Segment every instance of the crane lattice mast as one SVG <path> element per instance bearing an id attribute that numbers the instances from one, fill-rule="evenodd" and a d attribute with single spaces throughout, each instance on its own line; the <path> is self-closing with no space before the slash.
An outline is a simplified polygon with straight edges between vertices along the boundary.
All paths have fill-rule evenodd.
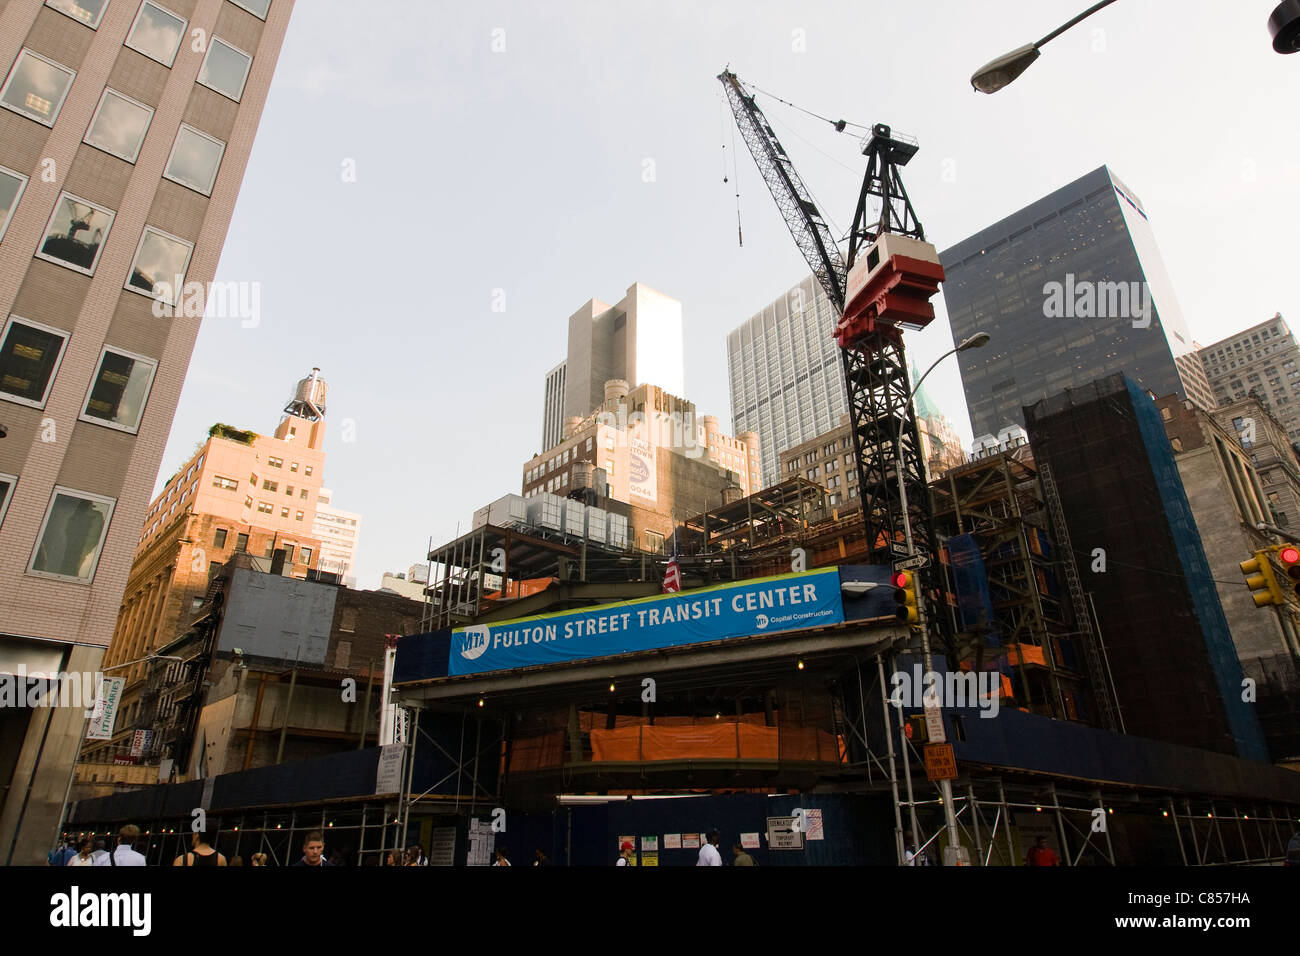
<path id="1" fill-rule="evenodd" d="M 936 291 L 943 272 L 910 203 L 898 170 L 918 151 L 916 142 L 892 132 L 888 125 L 876 124 L 861 146 L 868 163 L 849 236 L 848 259 L 844 258 L 823 216 L 748 88 L 727 69 L 719 77 L 742 135 L 796 243 L 837 312 L 836 341 L 840 344 L 869 561 L 890 564 L 909 555 L 903 518 L 904 510 L 895 463 L 901 460 L 913 554 L 925 558 L 922 579 L 928 589 L 947 589 L 939 563 L 919 434 L 911 402 L 902 327 L 922 328 L 934 315 L 927 298 Z M 931 617 L 951 649 L 947 614 Z M 869 221 L 868 196 L 880 202 L 879 218 Z"/>

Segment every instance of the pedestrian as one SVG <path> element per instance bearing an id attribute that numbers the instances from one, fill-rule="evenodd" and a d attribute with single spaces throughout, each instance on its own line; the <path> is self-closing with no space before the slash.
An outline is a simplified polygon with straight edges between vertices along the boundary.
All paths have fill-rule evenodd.
<path id="1" fill-rule="evenodd" d="M 908 830 L 904 833 L 905 853 L 905 866 L 927 866 L 931 865 L 930 859 L 926 851 L 918 848 L 912 831 Z"/>
<path id="2" fill-rule="evenodd" d="M 390 867 L 397 867 L 403 865 L 403 858 L 401 853 L 397 849 L 393 849 L 386 852 L 382 865 Z"/>
<path id="3" fill-rule="evenodd" d="M 495 862 L 491 865 L 496 866 L 511 866 L 511 865 L 507 857 L 507 849 L 504 845 L 496 848 L 495 852 L 496 858 Z"/>
<path id="4" fill-rule="evenodd" d="M 408 848 L 408 852 L 411 862 L 407 865 L 422 866 L 426 866 L 428 862 L 424 854 L 423 847 L 418 844 L 413 844 Z"/>
<path id="5" fill-rule="evenodd" d="M 620 850 L 620 854 L 616 862 L 615 866 L 631 866 L 634 847 L 633 843 L 629 841 L 624 841 L 621 845 Z"/>
<path id="6" fill-rule="evenodd" d="M 93 843 L 90 837 L 86 836 L 81 838 L 77 844 L 77 852 L 67 860 L 66 866 L 94 866 L 93 852 Z"/>
<path id="7" fill-rule="evenodd" d="M 322 831 L 314 830 L 307 833 L 303 845 L 303 857 L 291 866 L 327 867 L 335 865 L 328 860 L 324 858 L 324 841 Z"/>
<path id="8" fill-rule="evenodd" d="M 1039 837 L 1028 852 L 1026 858 L 1026 866 L 1059 866 L 1059 860 L 1054 852 L 1048 845 L 1046 837 Z"/>
<path id="9" fill-rule="evenodd" d="M 746 852 L 741 844 L 733 844 L 734 866 L 756 866 L 756 863 L 751 855 Z"/>
<path id="10" fill-rule="evenodd" d="M 238 855 L 235 855 L 230 858 L 228 865 L 231 867 L 240 867 L 244 866 L 244 861 L 242 856 Z"/>
<path id="11" fill-rule="evenodd" d="M 256 867 L 263 867 L 267 866 L 267 854 L 259 852 L 253 854 L 250 859 L 250 865 Z"/>
<path id="12" fill-rule="evenodd" d="M 106 848 L 106 841 L 102 838 L 96 838 L 93 843 L 92 858 L 92 865 L 97 866 L 105 866 L 109 865 L 110 855 Z"/>
<path id="13" fill-rule="evenodd" d="M 215 866 L 224 867 L 228 865 L 226 858 L 210 845 L 210 836 L 207 831 L 197 830 L 191 833 L 191 850 L 177 857 L 174 861 L 173 866 Z"/>
<path id="14" fill-rule="evenodd" d="M 115 848 L 110 856 L 107 852 L 102 859 L 95 862 L 95 866 L 146 866 L 147 862 L 144 856 L 135 850 L 134 846 L 140 835 L 139 828 L 131 823 L 120 828 Z"/>
<path id="15" fill-rule="evenodd" d="M 75 839 L 71 838 L 64 838 L 56 849 L 52 850 L 48 857 L 48 863 L 52 866 L 65 866 L 71 858 L 77 854 L 77 845 Z"/>
<path id="16" fill-rule="evenodd" d="M 535 851 L 535 859 L 534 866 L 545 866 L 549 865 L 549 858 L 543 849 L 537 848 Z"/>
<path id="17" fill-rule="evenodd" d="M 706 835 L 705 841 L 700 848 L 697 866 L 722 866 L 722 860 L 718 849 L 719 835 L 716 830 L 711 830 Z"/>

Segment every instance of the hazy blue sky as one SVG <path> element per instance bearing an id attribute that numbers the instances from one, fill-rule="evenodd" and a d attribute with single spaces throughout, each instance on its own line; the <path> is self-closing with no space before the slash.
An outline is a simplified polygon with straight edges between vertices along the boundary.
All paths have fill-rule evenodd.
<path id="1" fill-rule="evenodd" d="M 930 240 L 942 249 L 1105 162 L 1143 200 L 1192 332 L 1205 344 L 1281 312 L 1300 325 L 1295 216 L 1300 208 L 1300 58 L 1273 54 L 1265 24 L 1274 0 L 1121 1 L 1053 42 L 1026 75 L 992 98 L 970 90 L 969 74 L 990 58 L 1038 38 L 1088 5 L 1087 0 L 935 0 L 931 2 L 427 2 L 299 0 L 216 279 L 262 282 L 262 322 L 204 321 L 162 466 L 165 479 L 215 420 L 270 433 L 293 384 L 317 365 L 330 385 L 326 478 L 337 506 L 363 514 L 357 584 L 377 588 L 382 571 L 403 569 L 470 522 L 474 508 L 519 489 L 520 464 L 540 449 L 542 376 L 563 357 L 567 316 L 592 297 L 616 302 L 632 282 L 642 282 L 684 303 L 687 398 L 729 423 L 725 334 L 809 273 L 745 150 L 738 140 L 744 248 L 737 247 L 733 188 L 722 183 L 723 116 L 718 73 L 728 62 L 743 80 L 817 112 L 861 123 L 884 122 L 921 140 L 904 178 Z M 855 139 L 769 101 L 761 102 L 808 185 L 840 228 L 849 226 L 864 164 Z M 938 405 L 971 437 L 954 361 L 926 381 Z M 921 368 L 952 346 L 941 301 L 939 322 L 906 340 Z M 356 163 L 357 182 L 342 181 L 346 160 Z M 505 312 L 491 311 L 497 289 L 504 291 Z M 647 158 L 654 162 L 654 182 L 642 181 Z"/>

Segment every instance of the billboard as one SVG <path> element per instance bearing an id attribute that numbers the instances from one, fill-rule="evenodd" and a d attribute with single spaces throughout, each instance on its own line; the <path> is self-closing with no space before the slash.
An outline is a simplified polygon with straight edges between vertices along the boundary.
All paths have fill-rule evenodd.
<path id="1" fill-rule="evenodd" d="M 844 623 L 845 616 L 837 567 L 751 580 L 589 608 L 454 629 L 450 645 L 448 675 L 453 676 L 558 663 L 717 640 L 748 635 L 773 633 Z"/>
<path id="2" fill-rule="evenodd" d="M 655 446 L 639 438 L 629 436 L 629 495 L 651 501 L 657 501 L 657 450 Z"/>

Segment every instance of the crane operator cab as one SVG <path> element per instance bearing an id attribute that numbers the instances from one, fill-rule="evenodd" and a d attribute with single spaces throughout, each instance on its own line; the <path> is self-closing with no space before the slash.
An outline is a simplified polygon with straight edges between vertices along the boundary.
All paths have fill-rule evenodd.
<path id="1" fill-rule="evenodd" d="M 840 348 L 846 348 L 864 334 L 881 329 L 923 329 L 935 318 L 934 308 L 930 301 L 945 276 L 936 248 L 929 242 L 884 232 L 860 254 L 847 276 L 844 314 L 837 326 L 835 336 Z"/>

